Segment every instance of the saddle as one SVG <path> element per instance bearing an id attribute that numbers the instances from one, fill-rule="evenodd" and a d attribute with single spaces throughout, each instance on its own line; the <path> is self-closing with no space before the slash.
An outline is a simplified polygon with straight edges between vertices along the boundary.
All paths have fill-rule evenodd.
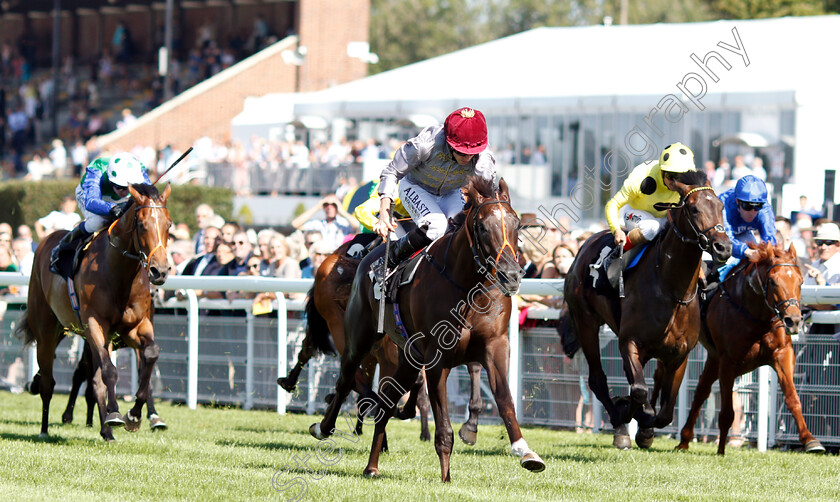
<path id="1" fill-rule="evenodd" d="M 608 238 L 603 240 L 602 247 L 595 261 L 589 265 L 590 269 L 589 275 L 592 279 L 592 287 L 600 294 L 613 294 L 619 289 L 619 277 L 625 272 L 630 270 L 636 266 L 651 242 L 633 248 L 620 255 L 619 248 L 612 243 L 612 235 L 607 233 Z"/>
<path id="2" fill-rule="evenodd" d="M 72 278 L 78 270 L 82 259 L 85 253 L 89 248 L 92 241 L 102 231 L 100 230 L 84 238 L 75 239 L 70 247 L 59 252 L 59 259 L 57 267 L 59 269 L 60 275 L 66 279 Z"/>
<path id="3" fill-rule="evenodd" d="M 393 304 L 397 295 L 399 288 L 412 282 L 417 269 L 422 259 L 428 257 L 427 251 L 427 246 L 399 264 L 393 269 L 389 273 L 386 277 L 382 278 L 379 272 L 382 268 L 385 257 L 384 255 L 372 264 L 369 273 L 374 291 L 374 296 L 378 301 L 381 297 L 381 291 L 385 289 L 385 301 L 389 304 Z"/>

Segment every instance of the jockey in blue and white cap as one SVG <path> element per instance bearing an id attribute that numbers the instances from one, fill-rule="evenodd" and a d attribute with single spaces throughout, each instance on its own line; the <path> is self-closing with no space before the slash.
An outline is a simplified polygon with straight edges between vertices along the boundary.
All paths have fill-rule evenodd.
<path id="1" fill-rule="evenodd" d="M 755 250 L 748 248 L 747 243 L 756 243 L 753 232 L 757 230 L 762 241 L 776 244 L 775 214 L 769 202 L 767 188 L 764 181 L 752 175 L 748 175 L 739 179 L 735 187 L 723 193 L 719 197 L 724 204 L 723 214 L 726 233 L 732 243 L 732 257 L 719 271 L 721 281 L 725 279 L 728 272 L 743 258 L 750 258 L 757 254 Z"/>
<path id="2" fill-rule="evenodd" d="M 105 156 L 97 158 L 88 165 L 75 191 L 77 203 L 85 219 L 63 238 L 52 251 L 50 265 L 51 271 L 58 273 L 57 265 L 61 252 L 72 247 L 75 240 L 85 238 L 121 216 L 125 206 L 121 203 L 129 196 L 128 185 L 133 184 L 151 184 L 144 165 L 131 153 L 123 152 L 110 157 Z"/>

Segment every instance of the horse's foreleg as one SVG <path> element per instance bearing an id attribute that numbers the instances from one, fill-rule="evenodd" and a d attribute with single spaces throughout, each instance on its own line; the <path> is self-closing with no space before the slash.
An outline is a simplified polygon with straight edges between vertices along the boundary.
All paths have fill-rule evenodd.
<path id="1" fill-rule="evenodd" d="M 461 427 L 458 434 L 464 443 L 471 445 L 476 444 L 478 422 L 478 418 L 483 404 L 481 397 L 480 380 L 482 365 L 477 362 L 469 362 L 467 366 L 470 378 L 471 390 L 469 404 L 469 415 L 468 419 Z"/>
<path id="2" fill-rule="evenodd" d="M 718 455 L 725 455 L 725 448 L 728 438 L 729 431 L 732 425 L 734 417 L 733 400 L 732 396 L 735 376 L 735 371 L 731 362 L 725 359 L 720 360 L 719 377 L 720 381 L 721 407 L 718 420 L 719 430 L 719 434 Z"/>
<path id="3" fill-rule="evenodd" d="M 453 432 L 449 418 L 446 384 L 450 369 L 437 366 L 425 369 L 430 402 L 435 422 L 435 433 L 434 438 L 435 448 L 439 458 L 441 469 L 441 481 L 446 482 L 451 481 L 450 472 L 450 458 L 454 440 Z"/>
<path id="4" fill-rule="evenodd" d="M 611 398 L 606 375 L 603 370 L 600 353 L 599 336 L 600 326 L 594 325 L 593 319 L 584 313 L 572 317 L 573 328 L 576 332 L 580 347 L 586 358 L 589 369 L 588 382 L 590 388 L 607 412 L 614 430 L 614 436 L 613 445 L 620 449 L 627 449 L 631 447 L 630 438 L 628 434 L 626 424 L 622 419 L 619 408 Z M 600 417 L 592 417 L 595 422 L 600 421 Z"/>
<path id="5" fill-rule="evenodd" d="M 682 381 L 688 364 L 688 358 L 686 353 L 679 365 L 666 365 L 662 380 L 662 403 L 661 407 L 656 415 L 651 417 L 652 421 L 652 426 L 656 428 L 663 428 L 670 424 L 673 420 L 675 406 L 678 398 L 679 390 Z"/>
<path id="6" fill-rule="evenodd" d="M 378 462 L 380 454 L 385 445 L 386 437 L 385 429 L 388 421 L 395 414 L 397 404 L 408 388 L 416 386 L 416 382 L 419 378 L 419 370 L 403 359 L 392 376 L 380 379 L 378 404 L 375 419 L 375 427 L 368 464 L 364 471 L 364 476 L 373 477 L 379 475 Z M 417 404 L 412 402 L 412 406 Z"/>
<path id="7" fill-rule="evenodd" d="M 421 371 L 420 373 L 423 377 L 424 383 L 419 389 L 417 402 L 420 413 L 420 420 L 421 430 L 420 437 L 421 441 L 430 441 L 431 438 L 428 421 L 431 406 L 429 396 L 426 390 L 426 382 L 425 371 Z"/>
<path id="8" fill-rule="evenodd" d="M 717 380 L 719 369 L 719 360 L 716 355 L 709 353 L 697 385 L 687 420 L 681 430 L 681 443 L 675 448 L 684 450 L 688 449 L 690 444 L 694 437 L 694 428 L 701 409 L 704 403 L 709 397 L 713 383 Z"/>
<path id="9" fill-rule="evenodd" d="M 505 425 L 511 444 L 511 452 L 520 457 L 521 466 L 533 472 L 542 472 L 545 468 L 545 463 L 536 453 L 529 448 L 521 433 L 516 416 L 512 395 L 508 383 L 509 344 L 506 335 L 489 343 L 486 349 L 484 364 L 500 417 Z"/>
<path id="10" fill-rule="evenodd" d="M 641 408 L 646 415 L 653 416 L 653 411 L 648 401 L 648 388 L 646 384 L 644 373 L 644 369 L 640 352 L 638 347 L 634 341 L 630 340 L 624 343 L 620 343 L 620 352 L 622 357 L 625 374 L 630 386 L 630 400 L 629 405 L 624 411 L 622 422 L 627 423 L 636 415 L 636 411 Z M 640 427 L 650 427 L 650 424 L 639 423 Z"/>
<path id="11" fill-rule="evenodd" d="M 813 437 L 806 424 L 802 412 L 801 403 L 793 381 L 793 376 L 795 364 L 795 356 L 791 344 L 788 345 L 776 351 L 773 363 L 773 366 L 776 372 L 785 397 L 785 402 L 790 412 L 793 417 L 799 432 L 799 439 L 805 448 L 806 452 L 815 453 L 824 453 L 825 449 L 818 440 Z"/>
<path id="12" fill-rule="evenodd" d="M 86 341 L 89 345 L 91 352 L 91 363 L 94 370 L 93 385 L 99 409 L 101 427 L 100 434 L 106 441 L 113 441 L 114 437 L 110 427 L 115 425 L 120 426 L 124 424 L 116 399 L 115 389 L 118 376 L 116 368 L 110 358 L 110 345 L 105 334 L 110 332 L 110 327 L 101 325 L 94 317 L 88 317 L 88 334 Z"/>
<path id="13" fill-rule="evenodd" d="M 160 348 L 155 341 L 153 332 L 141 336 L 141 340 L 143 340 L 137 353 L 138 359 L 138 369 L 140 373 L 140 384 L 135 395 L 134 405 L 124 417 L 126 431 L 135 432 L 140 428 L 140 422 L 143 416 L 143 407 L 149 399 L 152 392 L 151 387 L 152 375 L 160 353 Z M 151 322 L 148 327 L 151 328 Z"/>

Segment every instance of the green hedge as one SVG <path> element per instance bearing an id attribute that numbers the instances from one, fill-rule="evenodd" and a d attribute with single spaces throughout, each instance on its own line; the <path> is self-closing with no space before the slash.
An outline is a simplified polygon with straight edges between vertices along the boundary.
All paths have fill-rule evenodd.
<path id="1" fill-rule="evenodd" d="M 78 183 L 78 179 L 68 179 L 64 180 L 46 180 L 38 182 L 20 181 L 16 180 L 0 183 L 0 221 L 9 223 L 14 228 L 22 224 L 33 226 L 36 220 L 59 208 L 61 199 L 66 195 L 73 194 Z M 208 203 L 217 214 L 229 221 L 233 207 L 233 193 L 230 189 L 192 185 L 173 185 L 172 193 L 167 204 L 173 223 L 188 223 L 192 233 L 197 230 L 194 214 L 197 206 L 202 203 Z M 160 185 L 158 189 L 163 190 L 166 185 Z"/>

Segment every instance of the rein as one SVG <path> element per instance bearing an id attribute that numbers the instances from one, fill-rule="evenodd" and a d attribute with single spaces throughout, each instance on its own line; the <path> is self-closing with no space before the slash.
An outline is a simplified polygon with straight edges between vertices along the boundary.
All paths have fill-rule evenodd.
<path id="1" fill-rule="evenodd" d="M 686 199 L 692 194 L 704 190 L 713 190 L 713 188 L 708 186 L 700 186 L 690 190 L 683 195 L 679 203 L 672 206 L 667 213 L 671 228 L 679 239 L 686 244 L 696 244 L 701 251 L 711 252 L 711 239 L 705 234 L 713 229 L 717 233 L 725 233 L 725 228 L 721 223 L 707 228 L 701 231 L 696 225 L 690 217 L 685 218 L 695 235 L 694 237 L 685 237 L 679 230 L 670 210 L 671 209 L 680 209 L 684 207 Z M 691 297 L 687 299 L 680 299 L 671 293 L 672 299 L 676 301 L 679 305 L 688 306 L 697 296 L 699 288 L 695 288 L 695 290 Z M 661 243 L 657 248 L 656 265 L 657 272 L 659 272 L 660 266 Z M 681 211 L 679 217 L 681 217 L 685 212 Z"/>
<path id="2" fill-rule="evenodd" d="M 134 207 L 134 215 L 132 227 L 133 247 L 139 250 L 138 254 L 132 253 L 125 249 L 123 249 L 116 245 L 112 239 L 112 231 L 116 226 L 120 219 L 115 220 L 108 228 L 108 241 L 110 245 L 124 256 L 130 259 L 139 261 L 142 267 L 148 269 L 150 268 L 149 258 L 160 248 L 165 249 L 164 239 L 159 234 L 158 239 L 158 244 L 147 254 L 140 248 L 139 237 L 137 231 L 137 212 L 141 209 L 147 208 L 150 209 L 166 209 L 166 205 L 150 204 L 149 205 L 137 206 Z"/>
<path id="3" fill-rule="evenodd" d="M 479 272 L 483 271 L 485 268 L 481 261 L 488 262 L 490 257 L 486 255 L 482 257 L 483 252 L 480 246 L 477 245 L 478 241 L 477 236 L 474 243 L 470 231 L 470 226 L 465 223 L 466 229 L 465 229 L 468 241 L 476 264 Z M 495 261 L 496 266 L 493 266 L 492 275 L 496 278 L 499 261 L 504 253 L 505 249 L 509 249 L 514 257 L 518 260 L 518 255 L 512 244 L 508 240 L 504 217 L 501 219 L 503 242 L 501 246 L 496 254 Z M 473 232 L 475 232 L 475 227 L 478 222 L 478 218 L 479 210 L 486 205 L 495 204 L 507 204 L 513 212 L 509 201 L 498 199 L 485 201 L 476 207 L 472 207 L 468 210 L 467 221 L 469 221 L 471 214 L 473 222 Z"/>

